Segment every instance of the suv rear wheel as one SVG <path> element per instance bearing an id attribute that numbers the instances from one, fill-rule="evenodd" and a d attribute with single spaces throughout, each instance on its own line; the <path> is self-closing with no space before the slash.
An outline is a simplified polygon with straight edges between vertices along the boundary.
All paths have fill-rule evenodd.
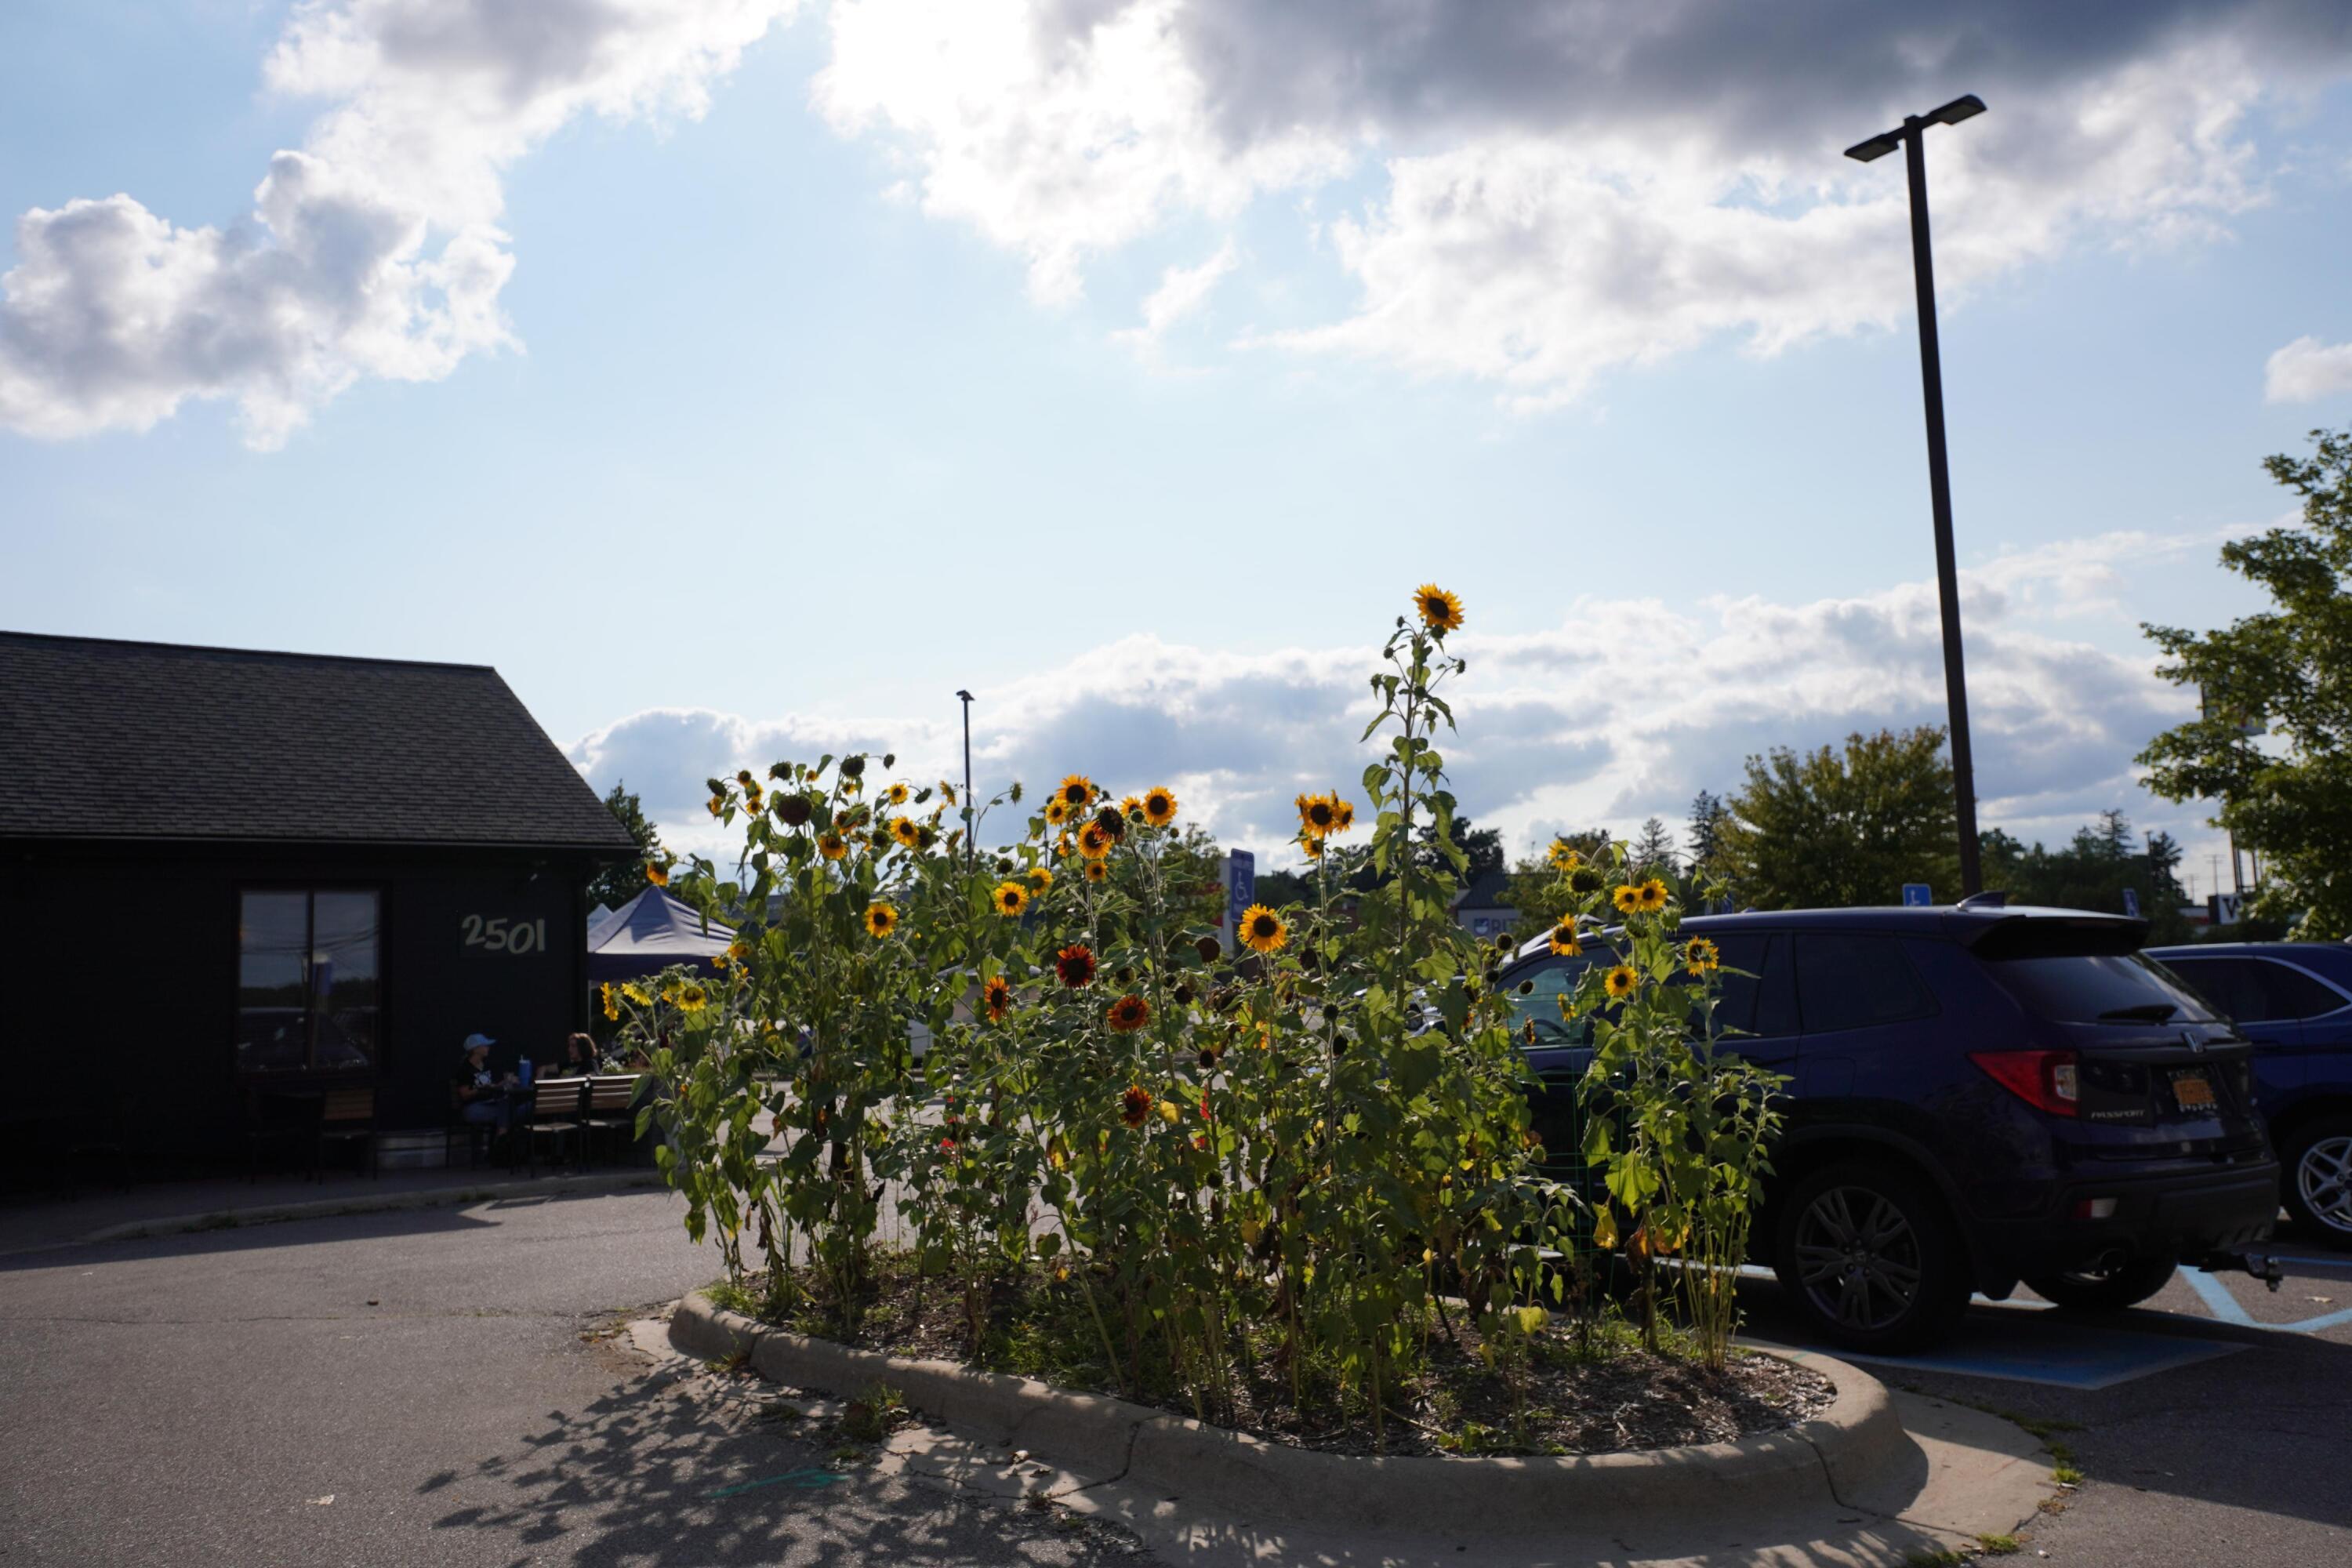
<path id="1" fill-rule="evenodd" d="M 2305 1235 L 2337 1247 L 2352 1247 L 2352 1114 L 2333 1113 L 2298 1129 L 2282 1154 L 2284 1172 L 2282 1197 Z"/>
<path id="2" fill-rule="evenodd" d="M 1796 1182 L 1780 1205 L 1773 1253 L 1774 1268 L 1792 1303 L 1818 1332 L 1845 1349 L 1884 1352 L 1916 1348 L 1948 1334 L 1966 1307 L 1970 1291 L 1962 1245 L 1937 1197 L 1920 1178 L 1891 1165 L 1857 1161 L 1832 1164 Z"/>
<path id="3" fill-rule="evenodd" d="M 2056 1275 L 2029 1278 L 2022 1282 L 2057 1307 L 2085 1311 L 2117 1311 L 2137 1305 L 2157 1293 L 2176 1274 L 2177 1262 L 2169 1257 L 2133 1258 L 2119 1251 L 2087 1267 Z"/>

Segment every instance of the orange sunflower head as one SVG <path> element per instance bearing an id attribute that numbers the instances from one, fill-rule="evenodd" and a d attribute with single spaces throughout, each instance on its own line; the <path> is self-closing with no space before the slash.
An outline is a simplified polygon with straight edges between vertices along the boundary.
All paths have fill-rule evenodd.
<path id="1" fill-rule="evenodd" d="M 1078 839 L 1079 853 L 1090 861 L 1099 861 L 1108 856 L 1114 841 L 1111 834 L 1097 821 L 1090 821 L 1080 832 Z"/>
<path id="2" fill-rule="evenodd" d="M 1121 1121 L 1131 1129 L 1140 1129 L 1150 1115 L 1154 1102 L 1151 1093 L 1139 1086 L 1130 1085 L 1121 1096 Z"/>
<path id="3" fill-rule="evenodd" d="M 1055 790 L 1054 797 L 1063 802 L 1066 809 L 1072 811 L 1082 809 L 1090 804 L 1097 792 L 1096 786 L 1091 780 L 1083 775 L 1074 773 L 1066 777 Z"/>
<path id="4" fill-rule="evenodd" d="M 1301 839 L 1301 848 L 1307 858 L 1311 861 L 1319 860 L 1325 857 L 1326 849 L 1324 839 L 1309 837 Z"/>
<path id="5" fill-rule="evenodd" d="M 1273 910 L 1262 904 L 1254 904 L 1242 915 L 1238 927 L 1238 934 L 1244 944 L 1262 954 L 1271 954 L 1286 943 L 1287 932 L 1286 924 Z"/>
<path id="6" fill-rule="evenodd" d="M 1605 986 L 1608 995 L 1613 1000 L 1622 1000 L 1630 995 L 1638 986 L 1638 975 L 1635 970 L 1627 965 L 1620 964 L 1611 969 L 1605 979 Z"/>
<path id="7" fill-rule="evenodd" d="M 1065 986 L 1074 989 L 1081 988 L 1090 984 L 1096 973 L 1096 959 L 1090 949 L 1084 944 L 1074 944 L 1063 948 L 1056 953 L 1055 965 L 1057 976 Z"/>
<path id="8" fill-rule="evenodd" d="M 1685 945 L 1685 957 L 1688 972 L 1694 975 L 1703 975 L 1718 968 L 1720 963 L 1719 952 L 1716 944 L 1706 937 L 1694 938 Z"/>
<path id="9" fill-rule="evenodd" d="M 993 975 L 985 982 L 982 990 L 983 1007 L 986 1017 L 992 1022 L 1001 1022 L 1008 1013 L 1012 999 L 1012 989 L 1006 976 Z"/>
<path id="10" fill-rule="evenodd" d="M 1345 797 L 1334 792 L 1329 797 L 1333 807 L 1335 817 L 1334 832 L 1345 833 L 1352 828 L 1355 815 L 1352 804 Z"/>
<path id="11" fill-rule="evenodd" d="M 1087 882 L 1098 884 L 1106 882 L 1109 875 L 1108 861 L 1099 859 L 1085 861 L 1084 874 Z"/>
<path id="12" fill-rule="evenodd" d="M 1145 821 L 1153 826 L 1166 826 L 1178 812 L 1178 802 L 1171 791 L 1161 785 L 1147 791 L 1142 797 L 1141 805 Z"/>
<path id="13" fill-rule="evenodd" d="M 648 861 L 644 868 L 648 884 L 657 887 L 666 886 L 668 880 L 668 868 L 661 862 Z"/>
<path id="14" fill-rule="evenodd" d="M 1303 833 L 1310 837 L 1322 837 L 1336 830 L 1339 813 L 1332 796 L 1301 795 L 1295 799 Z"/>
<path id="15" fill-rule="evenodd" d="M 1129 993 L 1118 998 L 1106 1009 L 1105 1021 L 1109 1028 L 1118 1033 L 1129 1033 L 1141 1028 L 1150 1021 L 1150 1012 L 1149 1005 L 1141 996 Z"/>
<path id="16" fill-rule="evenodd" d="M 1642 912 L 1653 913 L 1664 909 L 1668 901 L 1669 894 L 1667 887 L 1662 879 L 1652 878 L 1643 881 L 1636 890 L 1637 906 Z"/>
<path id="17" fill-rule="evenodd" d="M 893 905 L 886 901 L 877 901 L 868 905 L 864 917 L 864 923 L 870 935 L 877 939 L 889 937 L 895 931 L 899 922 L 898 913 Z"/>
<path id="18" fill-rule="evenodd" d="M 1434 584 L 1424 584 L 1415 591 L 1414 605 L 1424 627 L 1441 637 L 1458 629 L 1464 622 L 1464 614 L 1460 600 L 1455 595 Z"/>
<path id="19" fill-rule="evenodd" d="M 828 861 L 838 861 L 845 857 L 847 850 L 847 840 L 838 832 L 828 831 L 819 835 L 816 843 L 819 853 Z"/>
<path id="20" fill-rule="evenodd" d="M 1573 954 L 1580 951 L 1580 939 L 1572 920 L 1563 919 L 1549 934 L 1549 950 L 1556 954 Z"/>
<path id="21" fill-rule="evenodd" d="M 999 915 L 1008 918 L 1019 917 L 1025 910 L 1029 896 L 1027 890 L 1018 883 L 1009 881 L 999 884 L 991 896 L 992 906 Z"/>

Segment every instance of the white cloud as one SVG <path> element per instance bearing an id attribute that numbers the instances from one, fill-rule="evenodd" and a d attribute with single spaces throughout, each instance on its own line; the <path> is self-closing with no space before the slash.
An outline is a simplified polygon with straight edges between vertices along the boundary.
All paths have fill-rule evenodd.
<path id="1" fill-rule="evenodd" d="M 514 266 L 499 221 L 504 169 L 578 114 L 619 120 L 700 114 L 712 86 L 793 0 L 314 0 L 297 6 L 265 67 L 273 91 L 330 103 L 299 150 L 276 153 L 247 216 L 223 226 L 182 227 L 124 194 L 28 211 L 16 221 L 16 266 L 0 279 L 0 424 L 43 437 L 152 426 L 189 398 L 234 398 L 250 445 L 275 447 L 318 407 L 363 375 L 417 381 L 442 378 L 469 354 L 512 342 L 497 300 Z"/>
<path id="2" fill-rule="evenodd" d="M 1461 728 L 1442 747 L 1464 808 L 1523 849 L 1556 830 L 1601 826 L 1625 834 L 1652 813 L 1675 820 L 1697 789 L 1734 790 L 1748 753 L 1840 742 L 1850 731 L 1944 721 L 1940 628 L 1933 584 L 1918 582 L 1861 596 L 1785 605 L 1752 596 L 1712 600 L 1685 612 L 1654 602 L 1580 599 L 1547 631 L 1457 637 L 1469 674 L 1453 694 Z M 975 772 L 985 792 L 1016 777 L 1034 787 L 1076 768 L 1122 793 L 1164 782 L 1221 838 L 1279 856 L 1293 795 L 1307 789 L 1353 788 L 1369 754 L 1355 742 L 1370 712 L 1364 680 L 1377 650 L 1361 647 L 1236 655 L 1137 636 L 980 697 L 975 711 Z M 2204 538 L 2119 533 L 2000 557 L 1963 575 L 1972 718 L 1985 821 L 2032 835 L 2063 834 L 2109 805 L 2182 831 L 2196 815 L 2143 796 L 2130 759 L 2154 733 L 2188 713 L 2187 699 L 2152 675 L 2153 653 L 2119 654 L 2050 633 L 2053 612 L 2081 590 L 2096 605 L 2113 566 L 2209 547 Z M 600 790 L 625 778 L 677 843 L 719 847 L 701 806 L 706 777 L 845 749 L 896 750 L 907 776 L 927 782 L 960 772 L 960 733 L 952 712 L 925 721 L 788 715 L 762 721 L 693 709 L 632 714 L 580 740 L 571 755 Z"/>
<path id="3" fill-rule="evenodd" d="M 1113 334 L 1148 361 L 1156 361 L 1160 342 L 1171 326 L 1200 310 L 1219 282 L 1239 265 L 1239 251 L 1229 237 L 1217 251 L 1192 268 L 1171 267 L 1164 272 L 1160 285 L 1142 302 L 1140 326 Z"/>
<path id="4" fill-rule="evenodd" d="M 2311 336 L 2303 336 L 2274 352 L 2265 363 L 2265 401 L 2274 404 L 2313 401 L 2352 390 L 2352 343 L 2328 345 Z"/>

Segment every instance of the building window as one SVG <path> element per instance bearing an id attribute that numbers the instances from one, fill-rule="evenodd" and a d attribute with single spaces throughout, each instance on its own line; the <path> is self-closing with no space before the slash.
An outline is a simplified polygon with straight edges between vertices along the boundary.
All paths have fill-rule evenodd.
<path id="1" fill-rule="evenodd" d="M 371 1069 L 377 1060 L 380 1007 L 380 894 L 374 890 L 254 889 L 241 892 L 236 1059 L 240 1072 L 346 1072 Z"/>

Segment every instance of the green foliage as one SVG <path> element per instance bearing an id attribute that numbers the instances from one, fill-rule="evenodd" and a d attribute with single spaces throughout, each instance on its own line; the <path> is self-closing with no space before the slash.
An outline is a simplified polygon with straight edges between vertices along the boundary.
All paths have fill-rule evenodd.
<path id="1" fill-rule="evenodd" d="M 604 798 L 604 804 L 636 842 L 642 854 L 638 859 L 604 869 L 587 885 L 587 901 L 590 909 L 599 904 L 616 910 L 643 892 L 646 885 L 642 862 L 662 858 L 662 848 L 656 830 L 644 814 L 638 795 L 626 790 L 625 782 L 616 782 Z"/>
<path id="2" fill-rule="evenodd" d="M 2172 801 L 2209 798 L 2221 803 L 2213 821 L 2263 858 L 2269 879 L 2252 907 L 2257 916 L 2295 921 L 2293 934 L 2302 940 L 2339 940 L 2352 931 L 2352 431 L 2314 430 L 2311 457 L 2273 456 L 2264 464 L 2272 478 L 2304 500 L 2301 521 L 2224 544 L 2221 563 L 2270 594 L 2274 607 L 2208 633 L 2150 626 L 2142 627 L 2168 657 L 2157 673 L 2204 694 L 2201 716 L 2158 735 L 2140 756 L 2152 791 Z M 2268 739 L 2250 737 L 2242 727 L 2252 719 L 2267 725 Z"/>
<path id="3" fill-rule="evenodd" d="M 1628 861 L 1631 872 L 1636 878 L 1645 879 L 1653 876 L 1671 880 L 1678 877 L 1681 869 L 1673 837 L 1667 831 L 1662 819 L 1654 816 L 1645 820 L 1639 833 L 1628 846 Z"/>
<path id="4" fill-rule="evenodd" d="M 2181 857 L 2178 844 L 2163 832 L 2149 835 L 2144 847 L 2137 844 L 2126 816 L 2114 808 L 2077 831 L 2070 842 L 2055 849 L 2023 843 L 1997 828 L 1986 831 L 1980 843 L 1985 887 L 2008 891 L 2011 902 L 2121 913 L 2126 888 L 2136 892 L 2141 914 L 2150 922 L 2149 942 L 2158 944 L 2189 941 L 2194 931 L 2179 910 L 2186 897 L 2176 872 Z"/>
<path id="5" fill-rule="evenodd" d="M 1725 873 L 1746 905 L 1765 910 L 1895 904 L 1906 882 L 1925 881 L 1940 889 L 1958 889 L 1957 827 L 1952 771 L 1944 752 L 1944 731 L 1931 726 L 1907 731 L 1850 735 L 1843 757 L 1826 746 L 1803 756 L 1785 747 L 1746 760 L 1746 783 L 1727 805 L 1731 816 L 1720 826 Z"/>

